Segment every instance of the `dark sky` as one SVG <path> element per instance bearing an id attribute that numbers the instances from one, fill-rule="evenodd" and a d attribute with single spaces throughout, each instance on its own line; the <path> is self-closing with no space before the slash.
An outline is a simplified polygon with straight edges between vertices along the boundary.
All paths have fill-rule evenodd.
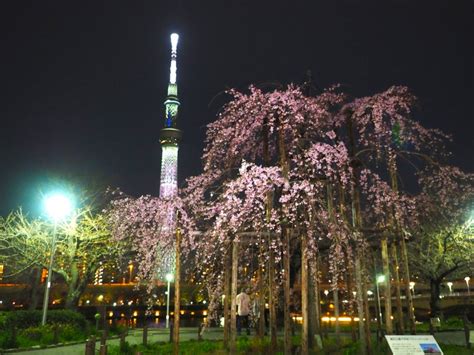
<path id="1" fill-rule="evenodd" d="M 169 34 L 174 31 L 180 34 L 178 53 L 178 80 L 181 103 L 179 125 L 185 134 L 180 149 L 179 180 L 200 173 L 200 160 L 206 124 L 213 119 L 220 100 L 210 105 L 214 96 L 228 87 L 245 88 L 248 84 L 272 81 L 302 83 L 306 70 L 311 69 L 317 86 L 326 87 L 334 83 L 343 83 L 355 95 L 366 95 L 383 90 L 394 84 L 408 85 L 421 100 L 420 118 L 425 126 L 442 129 L 454 135 L 454 163 L 472 172 L 473 136 L 473 6 L 471 1 L 324 1 L 174 1 L 83 1 L 1 1 L 0 8 L 0 107 L 1 126 L 0 215 L 20 205 L 33 210 L 40 192 L 51 178 L 76 178 L 118 187 L 131 194 L 158 194 L 160 151 L 158 139 L 163 122 L 163 102 L 167 88 L 170 49 Z"/>

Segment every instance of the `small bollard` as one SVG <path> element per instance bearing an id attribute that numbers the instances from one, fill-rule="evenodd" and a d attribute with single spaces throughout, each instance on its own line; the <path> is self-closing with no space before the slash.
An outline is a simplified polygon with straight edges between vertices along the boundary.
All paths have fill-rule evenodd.
<path id="1" fill-rule="evenodd" d="M 91 348 L 91 341 L 92 340 L 88 339 L 85 344 L 85 355 L 93 355 L 94 353 Z"/>
<path id="2" fill-rule="evenodd" d="M 148 326 L 146 325 L 144 325 L 143 330 L 143 345 L 145 346 L 147 345 L 148 331 Z"/>
<path id="3" fill-rule="evenodd" d="M 94 316 L 95 320 L 96 331 L 98 331 L 99 327 L 100 314 L 98 313 L 97 312 Z"/>
<path id="4" fill-rule="evenodd" d="M 99 354 L 102 355 L 107 355 L 107 346 L 106 344 L 102 344 L 101 343 L 100 348 Z"/>
<path id="5" fill-rule="evenodd" d="M 470 324 L 466 311 L 463 315 L 463 325 L 465 336 L 466 346 L 469 350 L 471 347 L 471 342 L 474 342 L 474 339 L 470 339 L 470 329 L 469 324 Z"/>
<path id="6" fill-rule="evenodd" d="M 201 341 L 202 339 L 202 330 L 204 326 L 204 323 L 200 323 L 198 327 L 198 341 Z"/>
<path id="7" fill-rule="evenodd" d="M 100 355 L 106 355 L 107 353 L 107 347 L 106 343 L 107 339 L 107 335 L 105 329 L 104 330 L 101 336 L 100 342 L 100 346 L 99 351 Z"/>
<path id="8" fill-rule="evenodd" d="M 59 328 L 57 324 L 56 323 L 53 327 L 53 344 L 57 344 L 59 341 Z"/>
<path id="9" fill-rule="evenodd" d="M 125 340 L 126 336 L 126 332 L 125 330 L 121 332 L 120 337 L 120 343 L 119 348 L 120 346 L 120 351 L 124 351 L 125 347 Z"/>
<path id="10" fill-rule="evenodd" d="M 91 335 L 89 342 L 90 341 L 91 354 L 95 354 L 96 340 L 96 339 L 95 335 Z"/>

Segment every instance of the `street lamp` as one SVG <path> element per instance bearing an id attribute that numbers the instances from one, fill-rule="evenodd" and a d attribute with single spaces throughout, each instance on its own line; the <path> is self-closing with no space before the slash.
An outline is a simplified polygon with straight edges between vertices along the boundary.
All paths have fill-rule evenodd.
<path id="1" fill-rule="evenodd" d="M 376 287 L 377 299 L 378 307 L 380 322 L 383 323 L 383 320 L 381 306 L 380 298 L 379 283 L 384 283 L 385 281 L 385 275 L 378 275 L 376 278 Z"/>
<path id="2" fill-rule="evenodd" d="M 413 292 L 413 296 L 415 296 L 415 292 L 414 287 L 415 287 L 415 283 L 414 281 L 410 281 L 409 284 L 409 289 Z"/>
<path id="3" fill-rule="evenodd" d="M 470 294 L 470 283 L 469 285 L 470 277 L 468 276 L 467 275 L 464 279 L 467 285 L 468 297 Z"/>
<path id="4" fill-rule="evenodd" d="M 61 194 L 53 194 L 45 199 L 44 204 L 46 212 L 50 218 L 54 223 L 53 236 L 52 234 L 51 252 L 50 261 L 49 263 L 47 281 L 44 296 L 43 306 L 42 321 L 42 325 L 46 324 L 47 313 L 48 307 L 49 297 L 49 293 L 51 286 L 51 279 L 54 256 L 56 244 L 56 238 L 57 224 L 72 211 L 73 207 L 71 201 L 65 196 Z"/>
<path id="5" fill-rule="evenodd" d="M 453 282 L 447 282 L 447 285 L 449 289 L 450 294 L 452 294 L 452 290 Z"/>
<path id="6" fill-rule="evenodd" d="M 166 328 L 169 328 L 169 314 L 170 296 L 170 283 L 172 282 L 173 278 L 173 274 L 169 273 L 168 272 L 165 276 L 165 277 L 167 281 L 167 294 L 166 313 Z"/>

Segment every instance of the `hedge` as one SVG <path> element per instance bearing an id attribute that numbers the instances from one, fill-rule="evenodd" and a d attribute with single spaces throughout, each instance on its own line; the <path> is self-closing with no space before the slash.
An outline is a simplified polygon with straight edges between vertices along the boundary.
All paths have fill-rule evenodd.
<path id="1" fill-rule="evenodd" d="M 42 311 L 36 310 L 31 311 L 27 310 L 19 310 L 0 313 L 0 329 L 8 330 L 15 326 L 18 329 L 24 329 L 32 327 L 36 327 L 41 324 L 42 316 Z M 88 322 L 82 314 L 69 310 L 52 310 L 47 312 L 47 324 L 69 325 L 73 325 L 83 330 L 86 330 Z"/>

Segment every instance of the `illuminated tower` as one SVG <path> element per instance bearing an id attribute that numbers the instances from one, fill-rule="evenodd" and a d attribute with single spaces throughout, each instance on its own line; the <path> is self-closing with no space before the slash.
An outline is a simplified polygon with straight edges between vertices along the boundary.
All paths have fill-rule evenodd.
<path id="1" fill-rule="evenodd" d="M 160 138 L 160 143 L 162 147 L 161 173 L 160 186 L 160 197 L 165 198 L 170 198 L 177 195 L 177 164 L 179 143 L 182 135 L 181 131 L 177 128 L 177 121 L 179 105 L 177 85 L 177 66 L 176 62 L 177 54 L 178 34 L 174 33 L 171 36 L 171 56 L 170 75 L 166 100 L 164 101 L 165 109 L 165 123 L 164 127 L 161 131 Z"/>

